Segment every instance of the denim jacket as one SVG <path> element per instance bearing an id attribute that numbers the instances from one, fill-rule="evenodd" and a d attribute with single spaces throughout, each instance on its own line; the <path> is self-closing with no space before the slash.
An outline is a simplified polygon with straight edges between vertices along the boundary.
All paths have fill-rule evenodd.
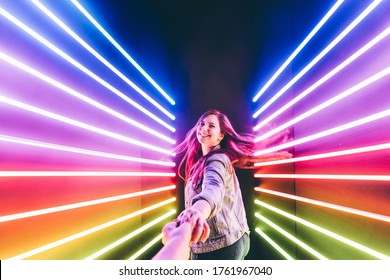
<path id="1" fill-rule="evenodd" d="M 214 153 L 206 159 L 204 172 L 202 182 L 197 187 L 190 176 L 185 188 L 185 207 L 190 208 L 197 200 L 205 200 L 211 205 L 211 213 L 207 221 L 210 228 L 210 237 L 203 243 L 199 242 L 190 246 L 193 253 L 204 253 L 216 250 L 231 245 L 243 236 L 244 233 L 249 232 L 246 215 L 239 183 L 233 167 L 229 158 L 225 153 Z M 214 150 L 220 148 L 217 145 Z"/>

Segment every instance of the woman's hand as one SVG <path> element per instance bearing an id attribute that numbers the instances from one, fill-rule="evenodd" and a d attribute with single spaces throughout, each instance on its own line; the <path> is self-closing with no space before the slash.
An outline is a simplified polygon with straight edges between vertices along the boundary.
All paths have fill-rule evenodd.
<path id="1" fill-rule="evenodd" d="M 276 151 L 278 152 L 273 152 L 266 154 L 258 156 L 253 162 L 264 162 L 277 160 L 288 159 L 293 157 L 292 153 L 291 153 L 287 151 Z"/>
<path id="2" fill-rule="evenodd" d="M 175 219 L 175 220 L 165 225 L 162 230 L 163 236 L 162 241 L 164 245 L 168 243 L 171 239 L 172 240 L 176 238 L 179 238 L 185 241 L 182 243 L 189 244 L 190 244 L 193 227 L 192 222 L 190 219 L 186 219 L 182 221 Z"/>
<path id="3" fill-rule="evenodd" d="M 284 144 L 288 142 L 292 141 L 291 135 L 291 131 L 289 129 L 285 129 L 285 130 L 280 131 L 273 134 L 259 142 L 256 143 L 256 150 L 260 150 Z M 266 130 L 264 133 L 271 131 L 277 127 L 269 127 L 269 131 Z"/>
<path id="4" fill-rule="evenodd" d="M 185 260 L 189 258 L 190 251 L 189 247 L 192 235 L 193 225 L 191 219 L 183 219 L 183 222 L 177 219 L 165 225 L 162 230 L 163 234 L 163 238 L 162 240 L 164 245 L 162 249 L 153 257 L 153 260 Z"/>
<path id="5" fill-rule="evenodd" d="M 191 225 L 193 225 L 191 236 L 190 243 L 196 243 L 200 240 L 201 242 L 205 242 L 209 236 L 210 232 L 209 226 L 208 225 L 206 221 L 202 216 L 200 212 L 194 209 L 186 209 L 181 212 L 177 219 L 180 223 L 180 224 L 185 223 L 189 221 L 191 221 Z"/>

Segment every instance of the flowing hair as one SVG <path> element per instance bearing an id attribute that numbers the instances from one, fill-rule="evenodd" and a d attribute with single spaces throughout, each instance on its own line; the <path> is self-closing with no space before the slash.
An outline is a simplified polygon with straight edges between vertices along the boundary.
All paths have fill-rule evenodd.
<path id="1" fill-rule="evenodd" d="M 195 126 L 187 133 L 185 138 L 174 150 L 175 153 L 180 154 L 185 153 L 181 160 L 178 169 L 178 175 L 187 182 L 191 171 L 195 165 L 199 165 L 200 168 L 196 168 L 195 174 L 191 174 L 197 179 L 202 175 L 206 158 L 215 153 L 225 153 L 230 159 L 233 166 L 245 168 L 249 165 L 253 156 L 255 147 L 254 142 L 254 136 L 247 133 L 240 134 L 236 132 L 227 116 L 219 111 L 214 109 L 212 109 L 204 113 L 198 120 Z M 219 121 L 221 132 L 224 136 L 220 143 L 221 149 L 219 150 L 209 152 L 206 156 L 203 156 L 201 145 L 197 139 L 197 128 L 200 122 L 202 122 L 208 115 L 216 115 Z"/>

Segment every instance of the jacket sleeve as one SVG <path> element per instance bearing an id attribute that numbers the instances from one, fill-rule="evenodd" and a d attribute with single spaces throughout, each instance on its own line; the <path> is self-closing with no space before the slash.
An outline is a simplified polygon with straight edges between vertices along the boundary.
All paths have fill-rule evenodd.
<path id="1" fill-rule="evenodd" d="M 211 211 L 210 218 L 214 216 L 221 209 L 226 189 L 226 183 L 230 162 L 230 160 L 227 155 L 223 154 L 214 154 L 207 159 L 203 176 L 202 187 L 202 191 L 197 195 L 193 197 L 192 204 L 199 200 L 204 200 L 208 202 L 211 207 Z"/>

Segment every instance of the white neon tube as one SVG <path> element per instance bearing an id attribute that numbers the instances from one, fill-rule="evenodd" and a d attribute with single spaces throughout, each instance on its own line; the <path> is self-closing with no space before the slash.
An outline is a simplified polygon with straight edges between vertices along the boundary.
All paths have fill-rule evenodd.
<path id="1" fill-rule="evenodd" d="M 350 32 L 367 16 L 371 13 L 372 10 L 380 4 L 383 0 L 376 0 L 371 3 L 348 27 L 341 33 L 323 50 L 302 70 L 289 82 L 277 93 L 258 110 L 253 114 L 253 118 L 256 118 L 270 106 L 304 75 L 319 61 L 331 50 Z"/>
<path id="2" fill-rule="evenodd" d="M 157 165 L 168 166 L 172 167 L 176 164 L 173 162 L 165 161 L 161 161 L 143 158 L 133 157 L 124 155 L 108 153 L 94 150 L 90 150 L 84 149 L 68 146 L 54 144 L 52 143 L 37 141 L 29 139 L 25 139 L 4 135 L 0 135 L 0 141 L 19 144 L 48 149 L 75 153 L 100 157 L 127 161 L 143 163 Z"/>
<path id="3" fill-rule="evenodd" d="M 90 206 L 95 205 L 116 201 L 151 194 L 175 189 L 174 185 L 163 187 L 148 190 L 131 193 L 109 197 L 87 201 L 58 206 L 36 210 L 13 214 L 2 216 L 0 216 L 0 223 L 5 222 L 26 218 L 32 217 L 59 212 Z"/>
<path id="4" fill-rule="evenodd" d="M 327 260 L 327 258 L 306 244 L 302 241 L 297 238 L 268 219 L 262 215 L 258 213 L 255 213 L 255 217 L 259 218 L 261 220 L 286 237 L 302 248 L 304 249 L 316 257 L 321 260 Z"/>
<path id="5" fill-rule="evenodd" d="M 133 100 L 114 87 L 109 83 L 101 78 L 74 59 L 47 40 L 16 18 L 9 13 L 7 11 L 0 7 L 0 14 L 2 15 L 17 26 L 44 45 L 73 65 L 112 92 L 154 120 L 173 132 L 176 130 L 174 128 Z"/>
<path id="6" fill-rule="evenodd" d="M 288 260 L 295 260 L 284 250 L 274 241 L 260 229 L 259 228 L 255 228 L 255 231 L 263 238 L 274 248 Z"/>
<path id="7" fill-rule="evenodd" d="M 252 101 L 256 102 L 261 96 L 269 87 L 276 79 L 282 72 L 291 62 L 314 36 L 328 20 L 340 6 L 344 1 L 345 0 L 338 0 L 334 5 L 326 14 L 314 28 L 309 34 L 302 42 L 282 65 L 268 81 L 260 90 L 255 96 Z"/>
<path id="8" fill-rule="evenodd" d="M 62 21 L 51 11 L 41 3 L 37 0 L 32 0 L 33 4 L 35 5 L 58 25 L 66 32 L 75 40 L 93 55 L 113 72 L 142 96 L 157 108 L 171 119 L 174 121 L 175 117 L 145 92 L 134 83 L 115 67 L 110 63 L 101 55 L 94 49 L 88 44 Z"/>
<path id="9" fill-rule="evenodd" d="M 357 148 L 338 151 L 325 153 L 317 154 L 306 156 L 290 158 L 290 159 L 277 160 L 273 161 L 265 162 L 254 163 L 254 166 L 258 167 L 282 164 L 298 162 L 327 158 L 341 156 L 356 154 L 360 153 L 377 151 L 386 149 L 390 149 L 390 143 L 386 143 L 384 144 L 375 145 Z"/>
<path id="10" fill-rule="evenodd" d="M 330 237 L 352 247 L 372 256 L 382 260 L 386 259 L 390 259 L 389 257 L 381 253 L 374 250 L 354 241 L 340 235 L 310 222 L 301 218 L 295 216 L 285 211 L 279 209 L 273 206 L 258 200 L 255 200 L 255 203 L 264 207 L 285 217 L 317 231 Z"/>
<path id="11" fill-rule="evenodd" d="M 289 127 L 313 115 L 326 108 L 351 95 L 356 93 L 360 90 L 385 77 L 390 74 L 390 67 L 389 67 L 375 74 L 363 81 L 355 85 L 344 92 L 340 93 L 317 106 L 305 112 L 272 130 L 256 138 L 254 141 L 257 142 L 261 141 Z"/>
<path id="12" fill-rule="evenodd" d="M 176 201 L 176 198 L 171 198 L 169 199 L 150 206 L 129 214 L 124 216 L 105 223 L 100 225 L 81 232 L 67 237 L 51 243 L 45 245 L 35 249 L 31 250 L 8 259 L 9 260 L 21 260 L 46 251 L 78 239 L 98 231 L 105 229 L 109 227 L 125 221 L 148 212 L 155 209 L 173 202 Z"/>
<path id="13" fill-rule="evenodd" d="M 378 181 L 390 181 L 390 175 L 351 175 L 323 174 L 254 174 L 255 178 L 269 178 L 292 179 L 309 179 L 332 180 L 347 180 Z"/>
<path id="14" fill-rule="evenodd" d="M 104 171 L 0 171 L 0 177 L 91 177 L 89 176 L 98 177 L 174 177 L 176 173 L 172 172 L 124 172 L 120 171 L 116 172 L 114 171 L 110 172 Z"/>
<path id="15" fill-rule="evenodd" d="M 370 115 L 366 117 L 344 124 L 324 131 L 296 140 L 280 145 L 270 148 L 258 151 L 254 153 L 254 156 L 265 154 L 284 149 L 289 147 L 296 146 L 300 144 L 308 142 L 327 136 L 359 126 L 365 124 L 390 116 L 390 109 L 388 109 L 378 113 Z"/>
<path id="16" fill-rule="evenodd" d="M 163 235 L 161 232 L 159 235 L 158 235 L 144 246 L 138 251 L 129 258 L 128 260 L 135 260 L 141 255 L 153 246 L 162 239 Z"/>
<path id="17" fill-rule="evenodd" d="M 121 238 L 100 250 L 93 254 L 84 259 L 86 260 L 93 260 L 106 253 L 127 241 L 146 230 L 171 216 L 177 212 L 174 210 L 172 210 L 146 224 L 134 231 Z"/>
<path id="18" fill-rule="evenodd" d="M 343 206 L 330 203 L 298 196 L 285 193 L 267 189 L 263 188 L 257 187 L 256 186 L 255 191 L 261 192 L 277 196 L 302 202 L 332 209 L 365 217 L 382 221 L 390 223 L 390 216 L 387 216 L 379 214 L 361 210 L 353 208 Z"/>
<path id="19" fill-rule="evenodd" d="M 100 103 L 95 100 L 88 97 L 73 89 L 50 77 L 15 59 L 0 51 L 0 59 L 30 74 L 51 85 L 56 87 L 69 94 L 109 114 L 130 124 L 143 130 L 151 135 L 154 135 L 161 139 L 166 141 L 172 144 L 175 144 L 175 140 L 172 139 L 126 116 Z"/>
<path id="20" fill-rule="evenodd" d="M 89 12 L 76 1 L 75 0 L 71 0 L 71 1 L 90 21 L 121 53 L 151 84 L 173 105 L 175 105 L 175 101 L 154 81 L 124 49 L 120 46 L 104 28 L 95 20 Z"/>
<path id="21" fill-rule="evenodd" d="M 126 136 L 93 126 L 86 123 L 82 122 L 60 115 L 37 107 L 3 96 L 0 96 L 0 102 L 31 112 L 65 123 L 69 124 L 73 126 L 82 128 L 86 130 L 94 132 L 112 138 L 131 144 L 135 145 L 159 152 L 168 155 L 172 153 L 171 151 L 146 143 L 142 141 L 136 140 Z"/>
<path id="22" fill-rule="evenodd" d="M 273 113 L 268 117 L 256 125 L 252 130 L 256 131 L 263 127 L 272 120 L 284 112 L 289 108 L 290 108 L 312 92 L 321 85 L 327 81 L 338 73 L 343 69 L 365 53 L 380 42 L 390 34 L 390 27 L 388 27 L 373 39 L 336 67 L 331 71 L 294 98 L 285 105 Z"/>

